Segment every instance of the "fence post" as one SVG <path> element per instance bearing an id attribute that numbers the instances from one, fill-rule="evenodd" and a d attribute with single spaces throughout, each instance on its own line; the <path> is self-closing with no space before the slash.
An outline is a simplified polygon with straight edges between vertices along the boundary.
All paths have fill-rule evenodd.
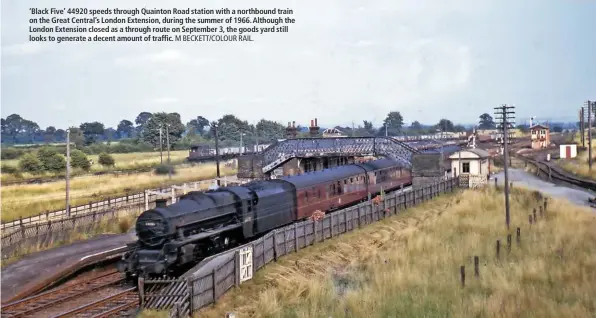
<path id="1" fill-rule="evenodd" d="M 138 279 L 138 283 L 139 301 L 139 307 L 142 308 L 144 307 L 144 301 L 145 297 L 144 292 L 144 279 L 143 277 L 139 277 Z"/>
<path id="2" fill-rule="evenodd" d="M 478 277 L 479 277 L 479 258 L 478 256 L 474 256 L 474 268 L 475 276 Z"/>
<path id="3" fill-rule="evenodd" d="M 496 243 L 496 256 L 498 260 L 500 256 L 500 240 L 497 240 Z"/>
<path id="4" fill-rule="evenodd" d="M 110 207 L 111 206 L 110 197 L 108 197 L 107 202 L 108 207 Z"/>
<path id="5" fill-rule="evenodd" d="M 187 281 L 187 290 L 189 297 L 188 301 L 189 305 L 189 312 L 191 317 L 192 317 L 193 309 L 193 299 L 194 289 L 192 277 L 188 277 L 186 281 Z"/>
<path id="6" fill-rule="evenodd" d="M 277 232 L 275 229 L 273 232 L 273 247 L 274 257 L 274 261 L 277 262 Z M 315 240 L 316 238 L 316 230 L 315 232 Z M 314 225 L 314 220 L 313 223 Z"/>
<path id="7" fill-rule="evenodd" d="M 144 198 L 145 206 L 145 210 L 149 210 L 149 200 L 147 192 L 147 190 L 144 190 Z"/>
<path id="8" fill-rule="evenodd" d="M 460 270 L 461 286 L 464 287 L 465 285 L 465 266 L 463 265 L 460 266 Z"/>
<path id="9" fill-rule="evenodd" d="M 330 216 L 330 237 L 331 239 L 334 235 L 333 234 L 334 217 L 333 217 L 334 215 L 333 214 L 329 214 Z"/>
<path id="10" fill-rule="evenodd" d="M 516 236 L 516 241 L 518 246 L 520 245 L 521 241 L 520 227 L 517 227 Z"/>
<path id="11" fill-rule="evenodd" d="M 212 283 L 213 302 L 215 303 L 217 298 L 216 295 L 216 284 L 217 286 L 216 279 L 216 270 L 215 267 L 212 271 L 212 279 L 213 285 Z"/>
<path id="12" fill-rule="evenodd" d="M 298 224 L 294 223 L 294 234 L 295 244 L 294 249 L 295 247 L 295 252 L 298 252 L 298 248 L 299 244 L 298 244 L 297 227 L 297 225 Z"/>

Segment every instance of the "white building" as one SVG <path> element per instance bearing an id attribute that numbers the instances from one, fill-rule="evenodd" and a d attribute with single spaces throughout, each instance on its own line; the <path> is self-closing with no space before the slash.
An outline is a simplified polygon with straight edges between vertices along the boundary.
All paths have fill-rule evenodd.
<path id="1" fill-rule="evenodd" d="M 490 155 L 486 150 L 475 148 L 465 149 L 454 153 L 449 156 L 451 163 L 451 169 L 453 176 L 457 176 L 460 177 L 460 183 L 469 183 L 469 187 L 474 187 L 477 185 L 487 183 L 491 168 L 491 160 Z"/>
<path id="2" fill-rule="evenodd" d="M 575 158 L 577 155 L 577 145 L 575 144 L 563 144 L 561 145 L 560 146 L 560 158 L 562 159 L 566 159 Z"/>

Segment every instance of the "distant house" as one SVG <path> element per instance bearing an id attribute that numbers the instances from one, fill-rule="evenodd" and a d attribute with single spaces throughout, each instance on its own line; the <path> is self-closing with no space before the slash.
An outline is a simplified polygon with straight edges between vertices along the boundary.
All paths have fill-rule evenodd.
<path id="1" fill-rule="evenodd" d="M 544 149 L 548 147 L 550 143 L 549 127 L 538 124 L 530 127 L 531 137 L 531 145 L 532 149 Z"/>
<path id="2" fill-rule="evenodd" d="M 329 129 L 325 129 L 322 134 L 323 138 L 333 138 L 342 137 L 346 137 L 341 131 L 335 128 L 327 128 Z"/>

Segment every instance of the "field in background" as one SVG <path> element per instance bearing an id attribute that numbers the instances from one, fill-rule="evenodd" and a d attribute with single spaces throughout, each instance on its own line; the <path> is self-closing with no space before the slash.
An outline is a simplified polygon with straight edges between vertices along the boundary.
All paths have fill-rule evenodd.
<path id="1" fill-rule="evenodd" d="M 109 174 L 97 176 L 87 176 L 73 179 L 70 183 L 70 190 L 71 206 L 80 205 L 95 201 L 124 196 L 128 193 L 133 194 L 147 189 L 193 181 L 210 179 L 216 177 L 216 165 L 211 163 L 193 165 L 178 167 L 171 179 L 166 175 L 156 175 L 152 172 L 118 176 Z M 12 221 L 21 217 L 26 217 L 36 215 L 48 211 L 60 210 L 65 208 L 65 180 L 40 184 L 23 184 L 2 186 L 0 190 L 2 199 L 1 206 L 2 215 L 1 216 L 2 222 Z M 235 174 L 235 170 L 221 165 L 220 170 L 222 176 Z"/>
<path id="2" fill-rule="evenodd" d="M 216 304 L 199 312 L 200 317 L 222 317 L 228 312 L 233 312 L 239 317 L 481 317 L 489 316 L 546 317 L 589 317 L 596 309 L 596 221 L 596 216 L 590 209 L 574 206 L 567 202 L 550 199 L 545 217 L 538 216 L 538 224 L 528 225 L 528 214 L 543 202 L 539 193 L 514 187 L 511 198 L 512 232 L 513 240 L 511 251 L 507 253 L 503 195 L 493 189 L 469 190 L 437 198 L 396 216 L 284 257 L 255 274 L 254 278 L 220 298 Z M 480 256 L 479 279 L 473 276 L 473 256 Z M 460 265 L 466 265 L 466 286 L 462 289 L 459 274 Z M 502 242 L 500 260 L 495 257 L 495 240 Z M 517 247 L 515 240 L 515 227 L 520 227 L 521 243 Z M 159 313 L 151 312 L 146 317 L 156 317 Z"/>
<path id="3" fill-rule="evenodd" d="M 590 172 L 588 161 L 588 152 L 587 147 L 585 151 L 578 152 L 577 157 L 572 159 L 561 159 L 557 160 L 557 164 L 562 168 L 567 171 L 572 173 L 572 174 L 594 180 L 596 180 L 596 160 L 593 159 L 593 168 Z M 582 146 L 581 145 L 581 134 L 577 133 L 573 139 L 572 143 L 573 142 L 577 143 L 578 147 Z M 592 153 L 596 158 L 596 140 L 594 140 L 592 144 Z M 588 146 L 587 139 L 587 132 L 586 135 L 586 147 Z M 596 137 L 596 134 L 593 135 Z"/>
<path id="4" fill-rule="evenodd" d="M 107 171 L 138 170 L 139 169 L 150 168 L 157 165 L 161 162 L 159 152 L 136 152 L 132 153 L 121 153 L 111 154 L 115 161 L 115 167 L 104 167 L 98 163 L 98 155 L 88 155 L 87 157 L 93 160 L 93 164 L 89 172 L 75 171 L 78 173 L 91 173 Z M 23 173 L 19 176 L 3 173 L 2 176 L 2 181 L 7 182 L 25 179 L 39 178 L 41 176 L 55 176 L 58 174 L 47 173 L 40 175 L 34 175 L 27 173 Z M 170 151 L 170 159 L 173 164 L 178 164 L 183 162 L 188 156 L 188 150 L 182 150 L 178 151 Z M 2 160 L 1 163 L 3 166 L 18 167 L 19 159 L 13 160 Z M 167 152 L 163 151 L 163 162 L 167 163 Z M 60 173 L 59 175 L 64 175 L 64 173 Z"/>

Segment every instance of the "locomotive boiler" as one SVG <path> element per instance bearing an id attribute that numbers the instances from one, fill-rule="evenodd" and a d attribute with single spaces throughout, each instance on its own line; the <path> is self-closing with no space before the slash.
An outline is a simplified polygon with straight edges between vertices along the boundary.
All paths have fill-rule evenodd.
<path id="1" fill-rule="evenodd" d="M 175 269 L 255 238 L 272 230 L 309 217 L 316 211 L 330 211 L 354 204 L 367 199 L 369 195 L 411 184 L 410 171 L 403 168 L 400 163 L 389 159 L 382 159 L 359 164 L 351 164 L 295 176 L 284 177 L 279 179 L 254 181 L 240 186 L 224 187 L 205 192 L 191 192 L 181 197 L 177 203 L 164 207 L 158 207 L 143 212 L 138 218 L 136 224 L 137 241 L 131 245 L 132 250 L 126 254 L 118 264 L 118 269 L 128 275 L 136 276 L 163 275 Z"/>

